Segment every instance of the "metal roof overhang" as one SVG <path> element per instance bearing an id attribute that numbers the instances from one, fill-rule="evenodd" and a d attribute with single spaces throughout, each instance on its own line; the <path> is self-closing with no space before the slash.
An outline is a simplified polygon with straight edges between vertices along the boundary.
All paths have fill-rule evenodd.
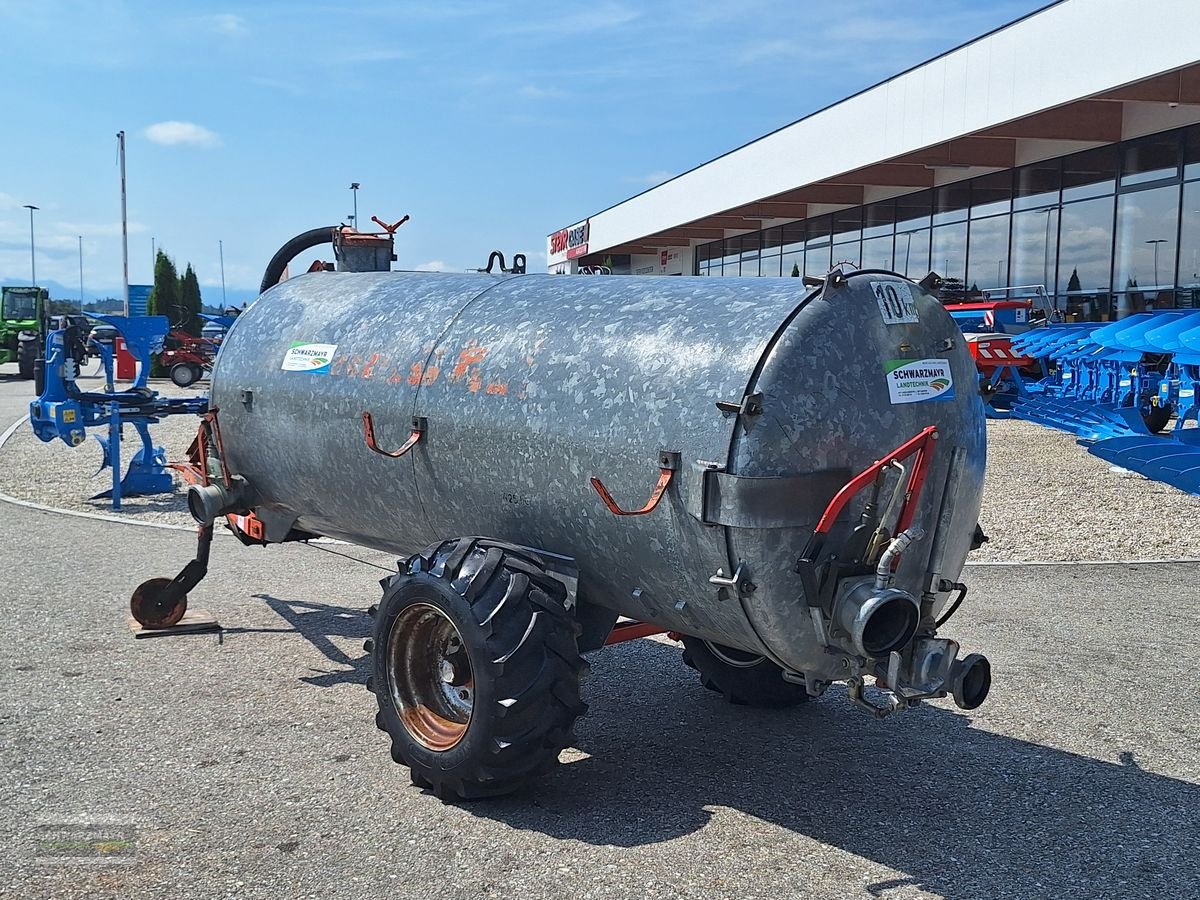
<path id="1" fill-rule="evenodd" d="M 1200 4 L 1192 0 L 1143 0 L 1132 14 L 1123 0 L 1061 0 L 1026 17 L 754 141 L 590 217 L 589 253 L 650 253 L 760 228 L 772 220 L 792 220 L 1001 169 L 1151 131 L 1200 121 L 1200 61 L 1194 36 L 1200 32 Z M 1132 119 L 1165 125 L 1140 130 Z M 1154 117 L 1132 107 L 1156 106 Z M 549 255 L 551 265 L 565 256 Z"/>

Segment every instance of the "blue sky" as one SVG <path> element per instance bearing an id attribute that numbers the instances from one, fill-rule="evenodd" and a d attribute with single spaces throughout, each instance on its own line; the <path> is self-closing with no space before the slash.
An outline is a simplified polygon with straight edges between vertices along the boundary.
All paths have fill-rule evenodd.
<path id="1" fill-rule="evenodd" d="M 41 207 L 36 219 L 39 280 L 78 286 L 78 234 L 84 237 L 84 280 L 88 293 L 119 291 L 121 272 L 116 131 L 127 132 L 131 282 L 149 282 L 152 238 L 181 264 L 194 263 L 209 302 L 220 302 L 218 240 L 223 241 L 230 300 L 251 296 L 273 251 L 296 232 L 345 220 L 353 208 L 348 184 L 358 180 L 360 219 L 413 217 L 397 236 L 398 267 L 460 270 L 482 264 L 492 248 L 527 252 L 532 268 L 543 267 L 546 234 L 1043 5 L 1040 0 L 976 3 L 967 0 L 796 2 L 674 2 L 487 3 L 452 0 L 359 4 L 283 3 L 77 2 L 0 0 L 0 31 L 5 37 L 4 141 L 0 142 L 0 282 L 29 283 L 28 202 Z"/>

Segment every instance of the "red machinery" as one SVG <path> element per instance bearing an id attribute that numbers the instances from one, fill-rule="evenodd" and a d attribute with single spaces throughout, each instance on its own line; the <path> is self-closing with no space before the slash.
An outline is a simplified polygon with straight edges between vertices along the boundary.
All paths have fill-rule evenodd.
<path id="1" fill-rule="evenodd" d="M 173 383 L 180 387 L 188 387 L 203 377 L 210 370 L 215 358 L 215 347 L 211 341 L 191 335 L 184 331 L 176 329 L 168 334 L 164 343 L 164 349 L 159 355 L 158 360 L 160 365 L 167 370 Z"/>

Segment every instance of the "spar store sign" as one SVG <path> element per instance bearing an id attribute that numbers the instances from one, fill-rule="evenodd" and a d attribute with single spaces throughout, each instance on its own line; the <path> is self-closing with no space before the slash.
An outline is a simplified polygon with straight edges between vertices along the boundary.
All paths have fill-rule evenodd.
<path id="1" fill-rule="evenodd" d="M 549 256 L 553 257 L 565 254 L 566 259 L 573 259 L 587 254 L 590 229 L 590 219 L 581 224 L 572 227 L 561 229 L 550 236 Z"/>

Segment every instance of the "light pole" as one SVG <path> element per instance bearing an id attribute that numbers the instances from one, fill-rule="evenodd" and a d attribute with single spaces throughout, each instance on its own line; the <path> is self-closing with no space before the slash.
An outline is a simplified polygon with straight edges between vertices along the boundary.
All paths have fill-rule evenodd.
<path id="1" fill-rule="evenodd" d="M 23 207 L 29 209 L 30 213 L 30 240 L 31 262 L 31 284 L 36 287 L 37 286 L 36 271 L 35 239 L 34 234 L 34 212 L 40 209 L 33 205 L 27 204 Z"/>
<path id="2" fill-rule="evenodd" d="M 915 232 L 915 230 L 900 233 L 907 238 L 906 246 L 905 263 L 904 274 L 907 278 L 910 258 L 911 242 L 912 236 Z"/>
<path id="3" fill-rule="evenodd" d="M 219 248 L 220 268 L 222 292 L 222 314 L 227 307 L 226 295 L 225 277 L 223 259 L 223 240 L 219 240 Z"/>
<path id="4" fill-rule="evenodd" d="M 1145 241 L 1145 243 L 1153 245 L 1154 255 L 1154 288 L 1158 290 L 1158 268 L 1159 244 L 1166 242 L 1167 239 L 1153 239 Z"/>
<path id="5" fill-rule="evenodd" d="M 352 191 L 353 197 L 353 214 L 352 219 L 353 227 L 357 230 L 358 223 L 357 206 L 357 193 L 361 183 L 356 182 L 352 182 L 349 189 Z"/>
<path id="6" fill-rule="evenodd" d="M 84 302 L 83 260 L 83 254 L 82 235 L 78 236 L 79 256 L 79 285 L 80 283 L 79 306 L 80 312 L 82 313 Z"/>

